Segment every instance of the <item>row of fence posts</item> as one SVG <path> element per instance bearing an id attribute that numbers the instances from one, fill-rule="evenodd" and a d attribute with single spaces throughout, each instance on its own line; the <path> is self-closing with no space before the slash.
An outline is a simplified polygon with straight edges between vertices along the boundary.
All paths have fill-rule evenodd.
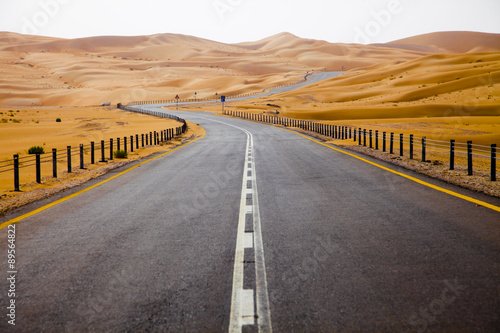
<path id="1" fill-rule="evenodd" d="M 359 128 L 358 131 L 358 145 L 362 145 L 369 148 L 377 150 L 379 149 L 379 130 L 368 130 L 369 142 L 369 147 L 366 142 L 367 130 Z M 490 181 L 497 181 L 496 171 L 497 149 L 497 144 L 491 144 L 489 148 L 490 150 Z M 473 176 L 473 148 L 472 141 L 467 141 L 466 147 L 467 165 L 467 172 L 469 176 Z M 455 170 L 456 141 L 455 140 L 449 140 L 449 170 Z M 426 137 L 421 137 L 421 162 L 427 162 L 427 151 L 428 141 Z M 409 138 L 409 159 L 414 160 L 414 148 L 415 144 L 414 135 L 410 133 Z M 399 134 L 399 156 L 404 157 L 404 147 L 405 139 L 403 134 Z M 389 154 L 394 154 L 394 133 L 390 133 L 389 144 Z M 387 153 L 386 142 L 387 132 L 382 132 L 382 151 Z M 356 141 L 356 129 L 354 129 L 354 141 Z M 444 141 L 431 140 L 440 143 L 444 143 Z M 373 138 L 376 144 L 373 147 Z M 443 145 L 435 144 L 438 146 L 443 147 Z"/>
<path id="2" fill-rule="evenodd" d="M 66 150 L 67 170 L 68 174 L 73 172 L 72 157 L 79 155 L 79 168 L 83 170 L 85 166 L 84 156 L 86 151 L 90 151 L 90 164 L 96 164 L 96 151 L 100 150 L 101 154 L 99 162 L 104 163 L 114 159 L 114 149 L 116 145 L 117 151 L 122 150 L 122 143 L 121 138 L 117 138 L 115 143 L 112 137 L 107 143 L 102 139 L 100 143 L 100 147 L 96 147 L 95 142 L 91 142 L 90 145 L 85 146 L 80 144 L 78 153 L 74 153 L 71 146 L 67 146 Z M 161 143 L 172 140 L 176 136 L 180 135 L 186 131 L 187 127 L 185 121 L 183 126 L 167 129 L 160 131 L 155 131 L 143 134 L 123 138 L 123 150 L 126 152 L 134 152 L 134 145 L 136 150 L 149 146 L 158 145 Z M 52 178 L 58 178 L 58 167 L 57 162 L 60 160 L 58 156 L 58 150 L 54 148 L 50 157 L 41 158 L 43 154 L 39 153 L 35 154 L 36 182 L 40 184 L 42 180 L 41 171 L 41 164 L 52 161 Z M 20 191 L 20 168 L 25 167 L 21 165 L 19 154 L 13 155 L 14 191 Z M 106 160 L 106 150 L 109 149 L 109 158 Z"/>
<path id="3" fill-rule="evenodd" d="M 299 128 L 308 131 L 315 132 L 322 135 L 344 140 L 352 137 L 352 128 L 348 126 L 341 126 L 317 123 L 317 122 L 307 120 L 303 120 L 274 116 L 276 115 L 256 114 L 227 110 L 222 114 L 238 117 L 245 119 L 262 122 L 289 127 Z"/>
<path id="4" fill-rule="evenodd" d="M 313 132 L 336 139 L 343 140 L 352 139 L 359 144 L 379 151 L 379 131 L 369 130 L 347 126 L 323 124 L 307 120 L 301 120 L 268 115 L 264 114 L 257 114 L 227 110 L 222 114 L 250 120 L 262 122 L 289 127 L 293 127 Z M 496 173 L 497 147 L 495 143 L 489 147 L 483 146 L 489 149 L 491 163 L 490 168 L 490 181 L 497 181 Z M 382 132 L 382 151 L 390 154 L 394 154 L 394 146 L 395 142 L 394 133 L 390 133 L 389 139 L 387 136 L 387 132 Z M 473 176 L 473 148 L 472 141 L 468 141 L 466 146 L 467 164 L 467 172 L 469 176 Z M 455 167 L 456 144 L 455 140 L 450 140 L 449 145 L 450 162 L 449 169 L 454 171 Z M 421 137 L 421 162 L 427 162 L 426 158 L 428 143 L 426 137 Z M 409 137 L 409 155 L 409 159 L 414 159 L 414 153 L 415 139 L 413 133 Z M 399 134 L 399 155 L 404 157 L 404 147 L 405 139 L 403 134 Z M 430 140 L 428 141 L 435 141 L 437 147 L 443 147 L 444 141 Z M 389 149 L 387 149 L 387 141 L 389 144 Z"/>

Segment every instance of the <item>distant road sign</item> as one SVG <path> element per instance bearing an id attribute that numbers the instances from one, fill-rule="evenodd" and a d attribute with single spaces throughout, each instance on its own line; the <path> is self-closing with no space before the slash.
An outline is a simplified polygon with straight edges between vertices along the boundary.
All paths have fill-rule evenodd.
<path id="1" fill-rule="evenodd" d="M 226 98 L 226 96 L 221 96 L 221 102 L 225 102 Z"/>

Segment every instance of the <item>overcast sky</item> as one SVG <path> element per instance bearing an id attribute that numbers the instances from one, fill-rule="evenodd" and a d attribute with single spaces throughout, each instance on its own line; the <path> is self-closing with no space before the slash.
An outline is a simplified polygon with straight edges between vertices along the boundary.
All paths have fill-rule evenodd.
<path id="1" fill-rule="evenodd" d="M 410 36 L 439 31 L 474 31 L 500 33 L 500 0 L 300 0 L 113 0 L 0 0 L 0 31 L 5 31 L 68 38 L 108 35 L 146 35 L 158 33 L 177 33 L 196 36 L 222 42 L 233 43 L 258 40 L 282 32 L 290 32 L 300 37 L 339 42 L 375 43 L 391 41 Z"/>

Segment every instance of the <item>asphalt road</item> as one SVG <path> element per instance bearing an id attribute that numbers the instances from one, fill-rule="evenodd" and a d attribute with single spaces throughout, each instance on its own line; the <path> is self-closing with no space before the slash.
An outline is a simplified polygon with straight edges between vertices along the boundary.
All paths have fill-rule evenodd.
<path id="1" fill-rule="evenodd" d="M 169 154 L 134 169 L 102 185 L 16 223 L 16 326 L 8 324 L 8 266 L 7 262 L 8 228 L 0 229 L 1 303 L 0 331 L 39 332 L 123 331 L 140 332 L 222 332 L 228 331 L 321 332 L 377 331 L 438 332 L 446 331 L 495 332 L 500 326 L 500 213 L 409 180 L 288 131 L 242 120 L 212 116 L 206 113 L 171 112 L 204 126 L 206 136 Z M 420 176 L 404 170 L 396 170 L 453 191 L 500 207 L 500 201 Z M 15 213 L 21 214 L 58 198 L 52 198 Z M 91 182 L 88 186 L 123 170 Z"/>

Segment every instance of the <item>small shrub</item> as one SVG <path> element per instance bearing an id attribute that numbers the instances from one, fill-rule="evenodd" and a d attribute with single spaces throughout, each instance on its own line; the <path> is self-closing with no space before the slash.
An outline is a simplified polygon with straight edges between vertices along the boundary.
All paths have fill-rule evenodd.
<path id="1" fill-rule="evenodd" d="M 12 122 L 15 123 L 20 123 L 23 121 L 20 119 L 13 119 Z"/>
<path id="2" fill-rule="evenodd" d="M 124 150 L 117 150 L 116 152 L 115 150 L 113 154 L 115 158 L 120 159 L 124 159 L 128 158 L 128 152 Z"/>
<path id="3" fill-rule="evenodd" d="M 45 151 L 43 147 L 39 146 L 32 146 L 28 151 L 29 154 L 35 154 L 39 153 L 41 154 L 45 153 Z"/>
<path id="4" fill-rule="evenodd" d="M 2 118 L 1 121 L 1 123 L 8 123 L 8 119 L 4 118 Z"/>
<path id="5" fill-rule="evenodd" d="M 57 118 L 56 121 L 57 122 L 62 122 L 61 118 Z"/>

